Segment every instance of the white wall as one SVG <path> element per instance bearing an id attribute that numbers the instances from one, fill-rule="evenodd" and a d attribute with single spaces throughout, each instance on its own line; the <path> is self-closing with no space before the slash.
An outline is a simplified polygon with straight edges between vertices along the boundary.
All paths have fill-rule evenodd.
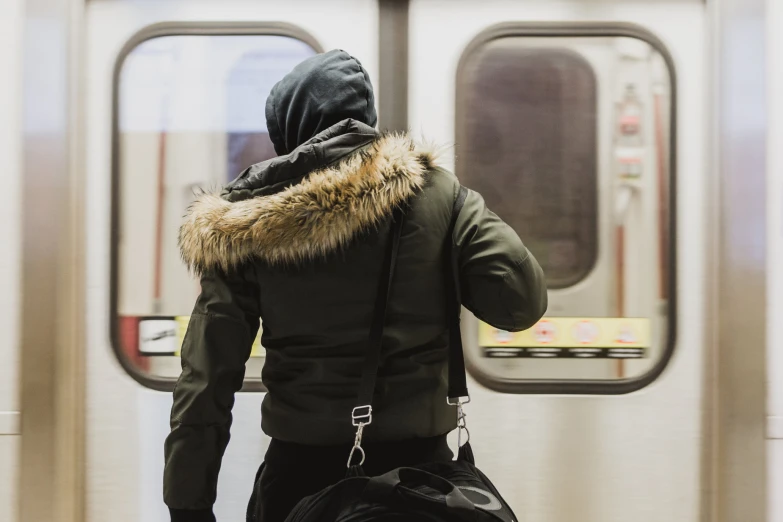
<path id="1" fill-rule="evenodd" d="M 0 5 L 0 99 L 0 178 L 2 189 L 0 193 L 0 520 L 11 522 L 16 520 L 16 497 L 19 435 L 18 400 L 18 334 L 20 230 L 19 212 L 21 163 L 21 65 L 23 0 L 3 0 Z"/>

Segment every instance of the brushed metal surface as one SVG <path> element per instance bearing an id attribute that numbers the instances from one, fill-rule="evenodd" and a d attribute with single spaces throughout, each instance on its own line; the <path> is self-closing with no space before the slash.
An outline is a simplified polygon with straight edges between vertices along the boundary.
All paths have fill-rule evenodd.
<path id="1" fill-rule="evenodd" d="M 715 3 L 717 22 L 715 42 L 717 93 L 717 174 L 719 178 L 718 311 L 716 328 L 718 333 L 716 387 L 717 391 L 716 520 L 723 522 L 764 522 L 767 516 L 765 423 L 766 419 L 766 233 L 766 127 L 767 123 L 766 74 L 766 8 L 764 0 L 723 0 Z"/>
<path id="2" fill-rule="evenodd" d="M 72 87 L 79 77 L 79 20 L 83 3 L 79 0 L 31 0 L 24 3 L 23 87 L 22 108 L 24 130 L 21 213 L 21 338 L 20 401 L 22 432 L 19 459 L 19 522 L 43 521 L 68 522 L 80 520 L 83 492 L 80 479 L 83 466 L 82 440 L 83 382 L 80 371 L 81 335 L 84 316 L 81 307 L 83 291 L 81 264 L 80 178 L 74 149 L 78 144 L 78 90 Z"/>
<path id="3" fill-rule="evenodd" d="M 69 6 L 67 0 L 35 0 L 25 3 L 25 32 L 23 89 L 24 122 L 22 218 L 22 278 L 20 399 L 23 422 L 26 428 L 20 450 L 19 518 L 21 522 L 55 520 L 56 458 L 56 355 L 58 324 L 62 311 L 58 305 L 61 295 L 58 279 L 64 268 L 60 264 L 65 246 L 60 238 L 68 238 L 63 226 L 68 217 L 69 168 L 67 122 Z"/>

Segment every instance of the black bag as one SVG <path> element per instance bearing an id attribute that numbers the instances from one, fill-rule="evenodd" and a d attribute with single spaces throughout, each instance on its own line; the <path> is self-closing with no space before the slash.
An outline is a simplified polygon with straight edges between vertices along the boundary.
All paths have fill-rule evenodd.
<path id="1" fill-rule="evenodd" d="M 459 316 L 461 307 L 458 292 L 458 273 L 452 249 L 452 240 L 455 224 L 468 192 L 461 187 L 453 209 L 446 246 L 449 268 L 446 272 L 447 306 L 450 327 L 448 403 L 457 406 L 459 452 L 456 460 L 448 463 L 436 462 L 405 468 L 399 468 L 378 477 L 365 477 L 361 467 L 365 456 L 361 445 L 363 429 L 372 422 L 372 401 L 382 348 L 382 337 L 389 295 L 395 267 L 404 215 L 401 210 L 395 212 L 387 255 L 379 284 L 370 336 L 370 345 L 364 364 L 357 405 L 352 412 L 352 421 L 357 430 L 355 442 L 348 458 L 347 478 L 299 502 L 285 522 L 300 522 L 427 521 L 487 521 L 516 522 L 514 514 L 492 483 L 475 465 L 462 406 L 470 401 L 467 389 Z M 460 444 L 463 430 L 467 436 L 465 444 Z M 359 459 L 358 465 L 353 464 L 355 458 Z"/>

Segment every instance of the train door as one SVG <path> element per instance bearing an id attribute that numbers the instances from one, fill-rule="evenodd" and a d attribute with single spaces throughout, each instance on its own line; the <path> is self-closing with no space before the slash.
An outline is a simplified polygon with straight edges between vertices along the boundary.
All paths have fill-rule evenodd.
<path id="1" fill-rule="evenodd" d="M 697 520 L 700 510 L 704 304 L 681 296 L 702 295 L 702 278 L 677 278 L 677 274 L 703 272 L 705 236 L 701 215 L 705 202 L 705 151 L 708 135 L 704 116 L 706 7 L 702 1 L 611 3 L 411 0 L 410 5 L 410 127 L 437 141 L 456 144 L 448 159 L 463 183 L 482 192 L 489 206 L 515 228 L 546 270 L 551 304 L 546 318 L 529 331 L 515 334 L 496 330 L 468 315 L 463 322 L 467 362 L 475 380 L 468 420 L 478 459 L 526 520 L 539 522 L 567 520 Z M 676 109 L 687 106 L 687 116 Z"/>
<path id="2" fill-rule="evenodd" d="M 176 240 L 179 219 L 196 191 L 225 184 L 246 166 L 273 156 L 265 125 L 264 102 L 272 85 L 301 60 L 324 49 L 346 48 L 359 58 L 373 77 L 377 76 L 377 4 L 362 0 L 285 2 L 232 0 L 220 2 L 89 2 L 86 14 L 86 107 L 88 315 L 87 488 L 88 520 L 165 521 L 170 517 L 161 500 L 163 448 L 174 380 L 180 373 L 178 351 L 198 287 L 178 259 Z M 260 371 L 264 350 L 257 344 L 248 366 L 245 393 L 237 395 L 231 443 L 223 462 L 216 511 L 219 520 L 241 520 L 244 515 L 256 467 L 260 464 L 267 442 L 260 432 Z"/>

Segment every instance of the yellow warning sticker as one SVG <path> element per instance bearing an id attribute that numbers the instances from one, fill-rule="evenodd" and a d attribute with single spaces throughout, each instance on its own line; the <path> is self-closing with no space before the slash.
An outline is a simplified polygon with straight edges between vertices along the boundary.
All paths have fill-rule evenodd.
<path id="1" fill-rule="evenodd" d="M 175 355 L 180 356 L 183 343 L 188 326 L 190 317 L 188 316 L 179 316 L 175 318 L 177 325 L 177 349 Z"/>
<path id="2" fill-rule="evenodd" d="M 182 347 L 187 330 L 190 318 L 189 316 L 179 316 L 175 318 L 177 325 L 177 349 L 175 353 L 176 356 L 180 356 Z M 260 327 L 258 333 L 253 343 L 251 350 L 251 357 L 265 357 L 265 350 L 261 344 L 262 327 L 261 329 Z"/>
<path id="3" fill-rule="evenodd" d="M 613 358 L 635 358 L 644 357 L 651 343 L 650 321 L 646 318 L 580 318 L 546 317 L 526 331 L 513 333 L 497 329 L 485 323 L 479 323 L 479 344 L 485 357 Z"/>

